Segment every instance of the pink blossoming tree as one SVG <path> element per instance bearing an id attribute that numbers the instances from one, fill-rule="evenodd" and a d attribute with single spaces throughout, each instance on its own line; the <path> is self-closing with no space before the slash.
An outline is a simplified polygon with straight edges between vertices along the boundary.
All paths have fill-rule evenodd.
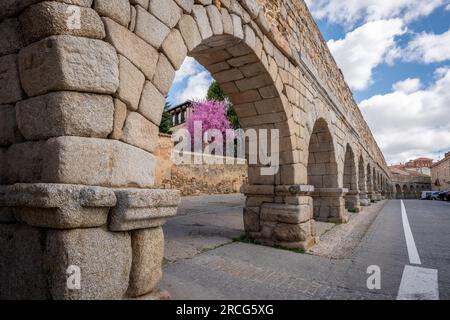
<path id="1" fill-rule="evenodd" d="M 203 101 L 193 101 L 193 113 L 187 120 L 187 128 L 191 136 L 194 137 L 194 126 L 196 122 L 200 122 L 202 126 L 202 137 L 205 132 L 211 129 L 215 129 L 220 131 L 225 139 L 226 130 L 231 128 L 230 123 L 226 115 L 226 103 L 222 101 L 208 100 Z"/>

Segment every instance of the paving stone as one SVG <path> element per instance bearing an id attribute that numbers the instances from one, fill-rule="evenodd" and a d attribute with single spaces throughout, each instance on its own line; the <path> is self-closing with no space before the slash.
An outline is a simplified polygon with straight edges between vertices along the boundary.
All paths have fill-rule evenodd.
<path id="1" fill-rule="evenodd" d="M 21 50 L 19 56 L 19 66 L 21 82 L 26 93 L 30 96 L 42 95 L 50 91 L 63 90 L 76 91 L 111 94 L 117 90 L 119 83 L 118 60 L 115 50 L 111 45 L 99 40 L 64 35 L 50 37 L 33 44 Z"/>
<path id="2" fill-rule="evenodd" d="M 16 108 L 18 125 L 21 132 L 27 140 L 44 140 L 52 137 L 65 136 L 72 136 L 105 138 L 111 133 L 113 124 L 113 114 L 114 110 L 113 101 L 111 97 L 104 95 L 91 94 L 66 91 L 60 91 L 37 97 L 28 99 L 17 103 Z"/>

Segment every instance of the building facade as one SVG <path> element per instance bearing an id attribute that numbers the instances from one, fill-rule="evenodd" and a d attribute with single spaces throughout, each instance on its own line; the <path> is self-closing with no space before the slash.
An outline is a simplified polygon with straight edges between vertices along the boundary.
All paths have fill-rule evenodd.
<path id="1" fill-rule="evenodd" d="M 407 163 L 398 165 L 402 168 L 406 170 L 415 172 L 429 176 L 431 175 L 431 167 L 433 164 L 433 159 L 422 157 L 407 162 Z"/>
<path id="2" fill-rule="evenodd" d="M 443 159 L 432 165 L 431 170 L 431 174 L 432 186 L 433 190 L 440 191 L 445 191 L 450 190 L 450 152 L 448 152 Z"/>
<path id="3" fill-rule="evenodd" d="M 192 113 L 193 108 L 192 107 L 192 101 L 188 100 L 178 105 L 171 107 L 166 110 L 165 111 L 170 113 L 172 117 L 172 122 L 171 123 L 172 127 L 170 131 L 173 133 L 180 129 L 185 127 L 186 122 L 188 118 Z"/>

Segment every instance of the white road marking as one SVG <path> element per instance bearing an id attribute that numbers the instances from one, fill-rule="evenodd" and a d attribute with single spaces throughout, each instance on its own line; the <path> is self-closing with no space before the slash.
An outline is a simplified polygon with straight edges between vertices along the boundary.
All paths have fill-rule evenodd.
<path id="1" fill-rule="evenodd" d="M 405 235 L 408 253 L 410 263 L 420 265 L 421 261 L 415 243 L 409 223 L 405 207 L 403 202 L 401 199 L 401 210 L 403 227 Z"/>
<path id="2" fill-rule="evenodd" d="M 438 270 L 406 265 L 404 269 L 400 286 L 397 298 L 397 300 L 439 300 L 438 277 Z"/>
<path id="3" fill-rule="evenodd" d="M 397 298 L 397 300 L 439 300 L 438 274 L 438 270 L 425 268 L 414 266 L 405 265 Z M 401 210 L 403 227 L 406 241 L 408 254 L 410 263 L 413 264 L 420 265 L 421 261 L 418 252 L 412 233 L 403 200 L 401 202 Z"/>

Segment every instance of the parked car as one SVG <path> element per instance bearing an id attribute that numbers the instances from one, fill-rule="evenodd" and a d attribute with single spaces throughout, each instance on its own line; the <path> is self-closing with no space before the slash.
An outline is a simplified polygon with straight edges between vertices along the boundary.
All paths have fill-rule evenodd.
<path id="1" fill-rule="evenodd" d="M 431 200 L 431 196 L 433 192 L 431 191 L 422 191 L 421 196 L 421 200 Z"/>
<path id="2" fill-rule="evenodd" d="M 438 196 L 438 199 L 443 201 L 447 201 L 450 200 L 450 191 L 443 191 L 445 192 L 440 192 Z"/>
<path id="3" fill-rule="evenodd" d="M 439 196 L 440 192 L 432 192 L 431 196 L 431 200 L 439 200 Z"/>

